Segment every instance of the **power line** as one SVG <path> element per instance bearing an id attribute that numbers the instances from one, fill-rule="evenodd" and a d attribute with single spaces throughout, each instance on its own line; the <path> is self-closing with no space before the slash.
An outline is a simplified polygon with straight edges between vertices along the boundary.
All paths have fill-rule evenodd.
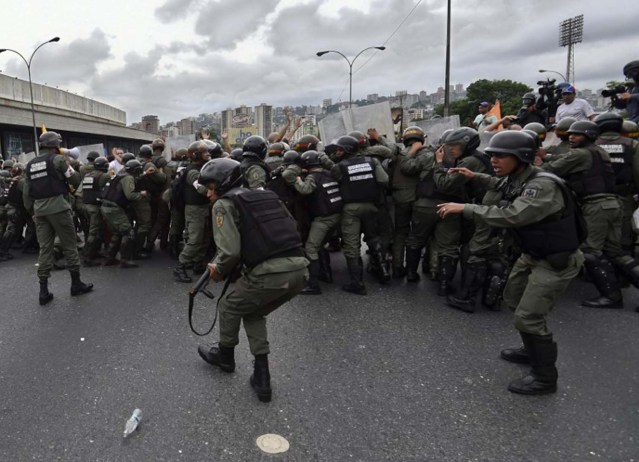
<path id="1" fill-rule="evenodd" d="M 395 29 L 390 35 L 382 44 L 382 46 L 385 46 L 399 30 L 401 27 L 408 19 L 416 9 L 422 2 L 424 0 L 419 0 L 406 16 L 403 19 Z M 367 60 L 363 64 L 353 71 L 353 74 L 357 73 L 360 70 L 380 51 L 376 49 L 375 53 L 371 54 Z M 341 101 L 341 97 L 345 90 L 346 86 L 349 82 L 348 77 L 344 86 L 337 99 Z"/>

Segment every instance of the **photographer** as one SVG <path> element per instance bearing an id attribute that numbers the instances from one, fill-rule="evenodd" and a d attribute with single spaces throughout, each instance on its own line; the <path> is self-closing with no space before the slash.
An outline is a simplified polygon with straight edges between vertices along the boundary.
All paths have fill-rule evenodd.
<path id="1" fill-rule="evenodd" d="M 541 110 L 537 107 L 535 93 L 525 93 L 522 98 L 522 106 L 516 116 L 515 123 L 523 127 L 529 123 L 536 122 L 546 126 L 549 112 L 545 109 Z"/>
<path id="2" fill-rule="evenodd" d="M 635 60 L 630 62 L 623 67 L 623 72 L 626 77 L 629 89 L 625 92 L 618 95 L 618 97 L 626 103 L 626 107 L 628 114 L 628 119 L 639 124 L 639 86 L 636 85 L 639 81 L 639 60 Z"/>

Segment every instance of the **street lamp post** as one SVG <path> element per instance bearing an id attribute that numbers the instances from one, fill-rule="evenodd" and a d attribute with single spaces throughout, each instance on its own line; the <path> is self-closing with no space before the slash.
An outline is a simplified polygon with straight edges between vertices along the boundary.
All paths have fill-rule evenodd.
<path id="1" fill-rule="evenodd" d="M 349 66 L 349 110 L 352 106 L 352 71 L 353 65 L 356 59 L 365 51 L 372 49 L 376 49 L 381 51 L 385 50 L 386 46 L 372 46 L 364 49 L 359 52 L 351 61 L 342 53 L 338 51 L 334 50 L 319 51 L 315 54 L 320 57 L 328 53 L 336 53 L 343 57 L 347 62 Z"/>
<path id="2" fill-rule="evenodd" d="M 20 53 L 18 51 L 11 49 L 0 49 L 0 53 L 7 51 L 13 52 L 19 56 L 25 63 L 27 67 L 28 73 L 30 93 L 30 97 L 32 117 L 34 140 L 34 148 L 37 157 L 39 155 L 38 140 L 36 124 L 35 117 L 35 111 L 33 93 L 33 88 L 31 74 L 31 63 L 33 58 L 35 54 L 40 48 L 46 44 L 54 42 L 58 42 L 60 39 L 59 37 L 55 37 L 43 43 L 42 43 L 35 49 L 31 55 L 28 60 Z"/>
<path id="3" fill-rule="evenodd" d="M 543 73 L 548 73 L 548 72 L 557 74 L 562 77 L 562 78 L 564 82 L 568 82 L 568 81 L 564 75 L 557 71 L 551 70 L 539 69 L 538 72 Z"/>

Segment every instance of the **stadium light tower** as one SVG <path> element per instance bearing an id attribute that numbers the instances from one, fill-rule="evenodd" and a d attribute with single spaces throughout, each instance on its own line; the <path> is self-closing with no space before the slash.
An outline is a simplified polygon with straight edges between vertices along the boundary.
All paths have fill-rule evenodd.
<path id="1" fill-rule="evenodd" d="M 574 82 L 574 49 L 573 45 L 582 41 L 583 35 L 583 14 L 578 16 L 564 20 L 560 23 L 559 36 L 559 47 L 568 47 L 566 78 L 568 82 Z"/>

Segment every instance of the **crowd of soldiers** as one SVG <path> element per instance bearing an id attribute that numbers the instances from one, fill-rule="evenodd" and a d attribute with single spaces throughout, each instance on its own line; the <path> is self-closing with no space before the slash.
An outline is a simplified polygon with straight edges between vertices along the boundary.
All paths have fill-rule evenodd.
<path id="1" fill-rule="evenodd" d="M 556 346 L 544 320 L 556 299 L 579 270 L 598 289 L 600 296 L 581 302 L 587 308 L 623 308 L 621 288 L 629 283 L 639 288 L 639 263 L 634 257 L 636 227 L 633 220 L 639 183 L 639 128 L 615 112 L 603 112 L 593 120 L 564 117 L 553 127 L 560 144 L 544 147 L 547 126 L 536 122 L 495 134 L 484 151 L 480 150 L 480 134 L 469 126 L 448 130 L 432 145 L 422 129 L 414 125 L 402 131 L 401 144 L 391 143 L 374 128 L 347 133 L 323 146 L 313 134 L 300 137 L 291 147 L 277 132 L 267 138 L 252 135 L 236 150 L 204 138 L 176 151 L 167 162 L 162 138 L 140 148 L 138 157 L 115 148 L 112 160 L 92 151 L 83 165 L 70 158 L 57 166 L 55 157 L 38 157 L 25 167 L 8 159 L 1 170 L 0 261 L 10 260 L 17 245 L 28 251 L 42 244 L 40 231 L 36 242 L 32 217 L 34 200 L 70 193 L 76 233 L 83 235 L 82 264 L 136 268 L 139 260 L 149 259 L 157 244 L 177 260 L 172 278 L 186 284 L 205 269 L 217 250 L 212 236 L 228 222 L 229 208 L 211 208 L 210 189 L 200 181 L 201 172 L 213 159 L 229 158 L 238 162 L 239 181 L 244 189 L 274 191 L 294 219 L 309 263 L 308 278 L 300 292 L 305 295 L 322 294 L 321 282 L 332 284 L 331 252 L 342 250 L 349 276 L 342 286 L 343 291 L 365 296 L 364 272 L 370 273 L 383 285 L 396 280 L 417 283 L 423 274 L 436 282 L 437 292 L 447 305 L 472 314 L 479 303 L 494 311 L 503 303 L 514 311 L 524 347 L 502 351 L 503 359 L 532 364 L 532 375 L 511 384 L 511 391 L 527 394 L 552 393 L 556 388 Z M 72 264 L 72 295 L 88 292 L 93 286 L 79 281 L 79 270 Z M 53 298 L 46 288 L 47 268 L 40 263 L 41 305 Z M 60 149 L 59 135 L 42 134 L 40 149 Z M 60 180 L 52 182 L 53 194 L 35 180 L 50 176 L 57 167 Z M 259 214 L 260 227 L 279 216 L 268 209 Z M 199 353 L 217 366 L 219 351 Z M 461 285 L 456 291 L 452 284 L 459 267 L 461 271 Z M 540 281 L 532 278 L 541 269 L 547 272 Z M 254 248 L 269 245 L 264 235 Z M 367 261 L 362 257 L 362 236 L 366 246 Z M 218 249 L 229 255 L 234 249 Z"/>

